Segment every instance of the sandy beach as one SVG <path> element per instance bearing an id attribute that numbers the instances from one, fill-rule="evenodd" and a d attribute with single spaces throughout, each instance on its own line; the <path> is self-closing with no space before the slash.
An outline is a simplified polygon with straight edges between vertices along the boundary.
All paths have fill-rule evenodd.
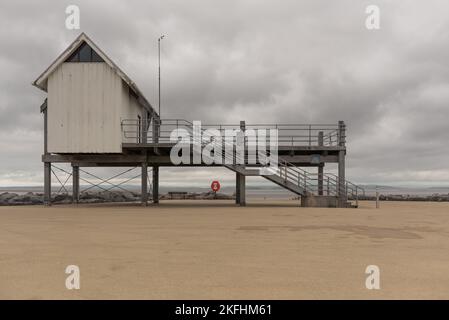
<path id="1" fill-rule="evenodd" d="M 299 208 L 296 201 L 252 201 L 245 207 L 236 207 L 232 201 L 164 201 L 158 206 L 122 205 L 34 206 L 0 207 L 0 299 L 270 299 L 403 299 L 449 299 L 449 203 L 399 202 L 383 202 L 380 209 L 374 209 L 374 202 L 362 202 L 360 209 Z M 79 266 L 81 275 L 81 290 L 67 290 L 65 286 L 65 267 L 73 264 Z M 376 264 L 380 269 L 381 290 L 368 290 L 365 286 L 365 267 Z"/>

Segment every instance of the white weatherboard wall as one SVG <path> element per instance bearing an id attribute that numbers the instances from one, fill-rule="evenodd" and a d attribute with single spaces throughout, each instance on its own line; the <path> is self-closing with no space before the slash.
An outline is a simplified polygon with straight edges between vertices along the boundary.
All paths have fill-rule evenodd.
<path id="1" fill-rule="evenodd" d="M 48 151 L 52 153 L 122 153 L 121 119 L 130 118 L 136 119 L 138 114 L 141 114 L 141 107 L 131 102 L 132 98 L 129 94 L 129 88 L 115 72 L 112 68 L 105 63 L 98 62 L 92 63 L 73 62 L 75 63 L 63 63 L 48 77 L 48 110 Z"/>

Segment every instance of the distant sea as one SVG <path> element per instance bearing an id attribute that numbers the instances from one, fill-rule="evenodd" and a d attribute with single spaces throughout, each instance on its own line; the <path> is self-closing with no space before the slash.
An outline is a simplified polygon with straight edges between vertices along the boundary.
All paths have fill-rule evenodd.
<path id="1" fill-rule="evenodd" d="M 379 186 L 378 189 L 379 193 L 385 195 L 398 195 L 421 196 L 433 195 L 436 194 L 445 195 L 449 194 L 449 187 L 405 187 Z M 246 192 L 248 198 L 263 198 L 290 199 L 297 196 L 296 195 L 280 187 L 272 187 L 247 185 Z M 22 186 L 18 187 L 0 187 L 0 193 L 7 192 L 11 192 L 19 194 L 23 194 L 28 192 L 41 193 L 43 192 L 43 186 Z M 160 189 L 161 194 L 169 192 L 196 192 L 198 193 L 210 191 L 210 188 L 186 187 L 161 186 Z M 366 195 L 375 195 L 376 190 L 376 186 L 372 185 L 361 186 L 365 189 Z M 126 190 L 140 193 L 140 186 L 136 185 L 121 185 Z M 235 193 L 235 189 L 231 187 L 224 187 L 218 192 L 231 195 Z M 53 186 L 52 192 L 57 192 L 60 190 L 60 186 Z M 101 191 L 101 188 L 90 188 L 89 191 Z M 81 186 L 81 190 L 83 190 L 90 187 L 86 185 L 87 186 Z M 71 186 L 66 186 L 67 190 L 71 193 Z M 112 189 L 116 191 L 121 189 Z"/>

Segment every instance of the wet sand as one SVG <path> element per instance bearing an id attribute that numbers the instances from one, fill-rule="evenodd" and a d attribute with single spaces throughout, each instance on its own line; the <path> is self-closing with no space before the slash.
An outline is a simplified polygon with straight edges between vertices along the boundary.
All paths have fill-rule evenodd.
<path id="1" fill-rule="evenodd" d="M 295 201 L 256 201 L 245 207 L 236 207 L 232 201 L 166 201 L 157 206 L 142 207 L 137 205 L 105 205 L 0 207 L 0 299 L 275 299 L 367 299 L 398 298 L 449 299 L 449 203 L 399 202 L 383 202 L 380 209 L 374 209 L 374 202 L 362 202 L 359 209 L 300 208 Z M 81 290 L 67 290 L 65 286 L 65 267 L 72 264 L 80 266 Z M 365 288 L 366 265 L 377 265 L 380 269 L 380 290 L 369 290 Z"/>

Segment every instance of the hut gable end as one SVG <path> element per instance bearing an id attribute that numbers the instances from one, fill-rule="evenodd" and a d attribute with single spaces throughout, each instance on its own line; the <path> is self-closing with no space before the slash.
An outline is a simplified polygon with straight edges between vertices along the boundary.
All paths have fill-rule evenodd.
<path id="1" fill-rule="evenodd" d="M 32 84 L 47 92 L 46 114 L 47 120 L 47 148 L 49 153 L 122 153 L 122 141 L 121 120 L 126 119 L 142 119 L 148 114 L 158 117 L 153 109 L 137 87 L 85 34 L 81 34 Z"/>

